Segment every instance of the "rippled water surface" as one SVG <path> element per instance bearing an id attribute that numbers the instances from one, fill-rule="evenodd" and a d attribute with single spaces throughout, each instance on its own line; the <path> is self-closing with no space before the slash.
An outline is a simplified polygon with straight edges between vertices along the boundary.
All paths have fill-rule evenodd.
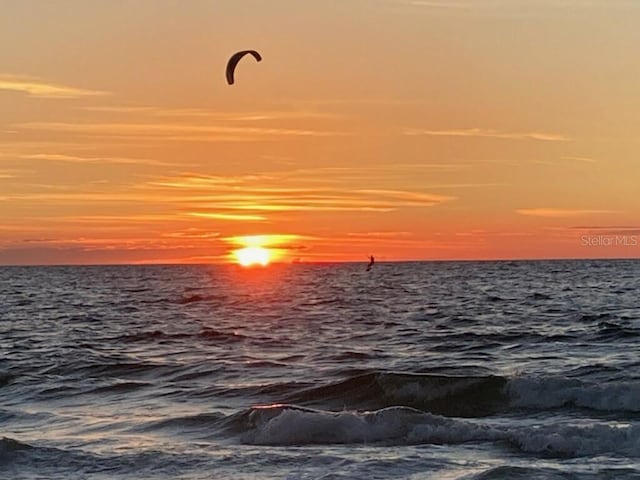
<path id="1" fill-rule="evenodd" d="M 640 478 L 640 260 L 610 261 L 382 263 L 365 273 L 364 264 L 286 265 L 254 269 L 219 266 L 0 267 L 0 478 L 13 479 L 466 479 L 596 479 Z"/>

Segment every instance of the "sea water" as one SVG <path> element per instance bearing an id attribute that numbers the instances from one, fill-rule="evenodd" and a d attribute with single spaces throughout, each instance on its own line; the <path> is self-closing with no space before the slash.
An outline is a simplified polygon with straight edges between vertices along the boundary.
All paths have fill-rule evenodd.
<path id="1" fill-rule="evenodd" d="M 298 264 L 251 268 L 201 265 L 185 266 L 0 267 L 0 479 L 461 479 L 619 479 L 640 477 L 640 260 L 596 261 L 448 262 L 378 263 L 367 273 L 365 264 Z"/>

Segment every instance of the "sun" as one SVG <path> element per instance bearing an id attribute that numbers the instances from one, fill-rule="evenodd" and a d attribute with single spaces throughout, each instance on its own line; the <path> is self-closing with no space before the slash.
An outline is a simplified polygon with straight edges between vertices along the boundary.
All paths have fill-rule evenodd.
<path id="1" fill-rule="evenodd" d="M 287 250 L 286 245 L 296 239 L 300 238 L 300 236 L 291 234 L 262 234 L 258 235 L 250 235 L 227 237 L 224 239 L 236 248 L 230 250 L 227 255 L 228 260 L 245 267 L 256 266 L 266 266 L 272 263 L 280 262 L 286 255 Z"/>
<path id="2" fill-rule="evenodd" d="M 234 251 L 233 253 L 240 265 L 247 267 L 256 265 L 267 266 L 270 262 L 271 258 L 271 254 L 268 249 L 258 246 L 250 246 Z"/>

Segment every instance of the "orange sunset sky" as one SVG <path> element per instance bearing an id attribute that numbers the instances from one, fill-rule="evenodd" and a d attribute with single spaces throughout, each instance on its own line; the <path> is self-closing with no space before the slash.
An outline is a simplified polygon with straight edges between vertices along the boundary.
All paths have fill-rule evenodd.
<path id="1" fill-rule="evenodd" d="M 252 241 L 272 249 L 281 261 L 362 261 L 371 253 L 379 260 L 622 257 L 640 257 L 640 130 L 640 2 L 620 0 L 227 0 L 68 0 L 64 1 L 4 0 L 0 4 L 0 264 L 135 263 L 199 263 L 228 261 L 231 250 L 247 245 L 246 235 L 262 235 Z M 235 86 L 226 85 L 223 68 L 232 52 L 252 48 L 263 54 L 261 64 L 247 57 L 237 66 Z"/>

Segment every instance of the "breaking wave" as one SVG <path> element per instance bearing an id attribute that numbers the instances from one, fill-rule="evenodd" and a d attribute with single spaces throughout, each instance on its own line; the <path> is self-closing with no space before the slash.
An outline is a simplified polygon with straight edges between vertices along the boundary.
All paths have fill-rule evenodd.
<path id="1" fill-rule="evenodd" d="M 375 410 L 393 406 L 405 406 L 440 415 L 462 417 L 480 417 L 514 409 L 526 409 L 543 410 L 563 408 L 579 408 L 607 412 L 640 412 L 640 381 L 621 381 L 598 383 L 563 376 L 533 377 L 522 376 L 511 378 L 490 375 L 466 376 L 377 372 L 369 372 L 325 385 L 311 387 L 288 394 L 284 399 L 284 403 L 316 407 L 332 410 L 342 409 Z"/>
<path id="2" fill-rule="evenodd" d="M 622 454 L 634 457 L 640 456 L 640 425 L 620 425 L 600 424 L 581 426 L 560 424 L 541 427 L 527 426 L 511 426 L 443 417 L 407 407 L 391 407 L 370 412 L 355 412 L 351 411 L 331 412 L 306 408 L 293 405 L 270 405 L 251 408 L 224 421 L 228 434 L 237 434 L 243 443 L 265 445 L 357 444 L 368 443 L 380 443 L 390 445 L 431 444 L 461 444 L 469 442 L 502 442 L 523 452 L 541 454 L 546 456 L 573 457 L 607 454 Z"/>

